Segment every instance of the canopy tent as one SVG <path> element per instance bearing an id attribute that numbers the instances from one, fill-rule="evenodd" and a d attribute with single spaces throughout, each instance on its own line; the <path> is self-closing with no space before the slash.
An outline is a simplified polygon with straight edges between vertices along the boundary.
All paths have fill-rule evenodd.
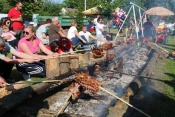
<path id="1" fill-rule="evenodd" d="M 82 12 L 83 14 L 88 15 L 92 15 L 101 14 L 101 13 L 98 9 L 97 7 L 99 6 L 97 6 L 92 8 L 91 8 Z"/>
<path id="2" fill-rule="evenodd" d="M 175 14 L 171 11 L 165 8 L 161 7 L 155 7 L 151 8 L 149 10 L 145 11 L 145 14 L 152 15 L 165 16 L 173 15 Z"/>

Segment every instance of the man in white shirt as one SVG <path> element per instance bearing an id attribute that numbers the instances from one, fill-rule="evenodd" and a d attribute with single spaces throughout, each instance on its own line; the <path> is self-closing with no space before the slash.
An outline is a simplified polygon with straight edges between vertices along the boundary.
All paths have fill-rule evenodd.
<path id="1" fill-rule="evenodd" d="M 100 15 L 96 15 L 98 16 L 93 20 L 95 21 L 93 21 L 96 26 L 97 23 L 97 19 L 100 18 Z"/>
<path id="2" fill-rule="evenodd" d="M 46 31 L 47 29 L 46 28 L 50 26 L 52 22 L 52 20 L 51 19 L 47 19 L 45 23 L 46 24 L 41 25 L 37 30 L 36 32 L 36 36 L 45 44 L 48 45 L 49 43 L 49 36 L 46 35 Z"/>
<path id="3" fill-rule="evenodd" d="M 89 43 L 90 44 L 95 44 L 97 42 L 95 40 L 102 42 L 104 42 L 104 43 L 108 41 L 104 40 L 103 40 L 94 36 L 89 32 L 88 33 L 87 28 L 88 27 L 84 26 L 82 27 L 82 31 L 78 32 L 80 33 L 78 34 L 82 36 L 83 34 Z M 95 39 L 91 41 L 90 42 L 89 37 L 93 39 Z"/>
<path id="4" fill-rule="evenodd" d="M 103 32 L 104 32 L 104 28 L 107 27 L 108 27 L 108 25 L 104 25 L 103 22 L 102 18 L 98 18 L 97 21 L 98 22 L 96 26 L 96 37 L 99 38 L 103 37 L 102 31 Z M 106 38 L 107 40 L 111 40 L 111 36 L 108 34 L 106 34 Z"/>

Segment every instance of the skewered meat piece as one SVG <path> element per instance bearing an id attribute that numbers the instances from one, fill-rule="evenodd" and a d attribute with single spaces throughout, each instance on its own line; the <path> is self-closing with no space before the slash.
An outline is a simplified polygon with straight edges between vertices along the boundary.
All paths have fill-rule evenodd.
<path id="1" fill-rule="evenodd" d="M 93 48 L 92 51 L 94 60 L 96 58 L 100 58 L 104 56 L 103 50 L 98 48 Z"/>
<path id="2" fill-rule="evenodd" d="M 73 100 L 77 99 L 80 95 L 81 91 L 80 93 L 80 85 L 79 84 L 74 82 L 74 83 L 71 84 L 68 90 L 72 93 L 72 100 Z"/>
<path id="3" fill-rule="evenodd" d="M 147 47 L 148 50 L 151 50 L 152 48 L 149 44 Z"/>
<path id="4" fill-rule="evenodd" d="M 98 72 L 101 68 L 100 65 L 96 64 L 94 64 L 95 69 L 94 72 Z"/>
<path id="5" fill-rule="evenodd" d="M 89 91 L 94 93 L 98 92 L 100 84 L 99 84 L 98 80 L 97 80 L 93 77 L 86 73 L 80 73 L 78 74 L 77 75 L 75 81 L 85 89 Z"/>
<path id="6" fill-rule="evenodd" d="M 103 49 L 106 50 L 113 49 L 113 44 L 111 43 L 106 43 L 104 44 L 103 45 Z"/>

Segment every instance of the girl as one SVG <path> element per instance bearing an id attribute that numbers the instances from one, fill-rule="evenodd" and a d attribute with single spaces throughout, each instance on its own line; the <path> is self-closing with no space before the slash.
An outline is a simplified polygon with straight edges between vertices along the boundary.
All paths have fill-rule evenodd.
<path id="1" fill-rule="evenodd" d="M 58 41 L 53 41 L 49 44 L 50 45 L 45 47 L 53 52 L 58 52 L 59 46 Z"/>
<path id="2" fill-rule="evenodd" d="M 18 43 L 15 36 L 13 36 L 17 34 L 16 33 L 12 31 L 10 31 L 9 26 L 5 25 L 2 26 L 3 33 L 1 35 L 2 38 L 7 42 L 14 48 L 17 48 L 17 43 Z M 10 38 L 7 38 L 8 37 Z"/>
<path id="3" fill-rule="evenodd" d="M 19 43 L 18 44 L 18 51 L 21 52 L 28 54 L 34 57 L 36 57 L 42 59 L 46 59 L 51 57 L 58 56 L 58 54 L 51 51 L 47 49 L 41 41 L 40 39 L 36 38 L 35 34 L 36 32 L 35 28 L 33 26 L 29 25 L 27 25 L 24 30 L 24 38 L 20 39 Z M 23 78 L 30 81 L 30 75 L 34 75 L 38 77 L 44 77 L 46 76 L 45 65 L 42 61 L 30 64 L 26 63 L 19 64 L 18 63 L 17 68 L 21 73 L 22 71 Z M 44 53 L 47 55 L 40 55 L 37 53 L 39 49 Z"/>
<path id="4" fill-rule="evenodd" d="M 74 50 L 73 52 L 71 41 L 67 38 L 65 37 L 61 37 L 59 41 L 58 42 L 59 46 L 58 53 L 63 54 L 69 52 L 72 54 L 74 54 Z"/>

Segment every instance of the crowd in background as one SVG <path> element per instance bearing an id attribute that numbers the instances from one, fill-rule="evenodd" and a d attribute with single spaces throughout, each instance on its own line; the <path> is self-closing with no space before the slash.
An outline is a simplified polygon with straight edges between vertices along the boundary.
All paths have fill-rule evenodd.
<path id="1" fill-rule="evenodd" d="M 8 83 L 12 83 L 15 82 L 15 78 L 10 77 L 11 71 L 15 64 L 15 66 L 20 73 L 21 71 L 23 78 L 27 81 L 31 81 L 30 77 L 33 76 L 41 77 L 45 77 L 46 75 L 45 61 L 43 60 L 49 58 L 56 57 L 62 54 L 68 54 L 66 53 L 74 54 L 73 47 L 75 45 L 80 45 L 84 48 L 86 52 L 91 51 L 88 49 L 89 45 L 93 44 L 98 46 L 107 42 L 107 40 L 110 40 L 111 36 L 107 34 L 107 32 L 103 30 L 108 25 L 104 25 L 102 19 L 98 15 L 95 23 L 96 31 L 96 36 L 94 36 L 87 30 L 87 26 L 83 26 L 81 31 L 79 32 L 76 27 L 77 27 L 77 22 L 74 20 L 72 20 L 71 26 L 68 31 L 67 36 L 65 33 L 57 17 L 52 18 L 54 19 L 47 19 L 44 24 L 40 26 L 37 30 L 33 25 L 28 25 L 24 27 L 23 23 L 24 21 L 23 15 L 21 11 L 23 5 L 20 1 L 16 3 L 14 8 L 10 9 L 8 13 L 8 17 L 2 18 L 1 23 L 2 25 L 0 29 L 0 68 L 0 86 L 4 86 Z M 47 35 L 46 30 L 49 26 L 48 34 Z M 8 57 L 9 53 L 13 55 L 12 57 Z M 94 40 L 90 40 L 91 37 Z"/>

